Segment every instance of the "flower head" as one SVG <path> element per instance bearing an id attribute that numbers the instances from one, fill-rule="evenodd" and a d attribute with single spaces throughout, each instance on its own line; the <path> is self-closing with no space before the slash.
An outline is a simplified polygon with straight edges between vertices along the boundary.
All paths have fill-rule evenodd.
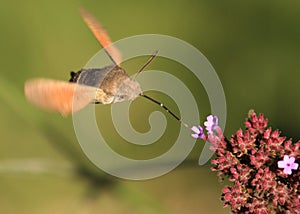
<path id="1" fill-rule="evenodd" d="M 294 157 L 290 157 L 287 155 L 285 155 L 283 161 L 278 161 L 278 168 L 284 168 L 284 173 L 287 174 L 291 175 L 292 174 L 292 170 L 297 170 L 298 168 L 298 163 L 295 163 L 295 159 Z"/>
<path id="2" fill-rule="evenodd" d="M 213 134 L 213 132 L 218 126 L 218 117 L 216 116 L 211 115 L 207 117 L 207 121 L 205 122 L 204 123 L 205 126 L 208 134 Z"/>
<path id="3" fill-rule="evenodd" d="M 208 141 L 217 146 L 213 147 L 217 157 L 211 163 L 215 166 L 211 169 L 217 172 L 221 181 L 225 176 L 232 182 L 232 186 L 228 186 L 223 189 L 222 199 L 225 206 L 230 206 L 233 213 L 300 213 L 300 179 L 300 171 L 298 168 L 299 164 L 294 161 L 300 161 L 300 141 L 294 143 L 292 140 L 288 140 L 277 130 L 273 130 L 268 125 L 268 121 L 263 114 L 256 115 L 254 111 L 251 111 L 245 123 L 246 129 L 244 130 L 240 129 L 228 139 L 220 134 L 218 134 L 220 129 L 217 125 L 217 119 L 212 116 L 207 118 L 206 129 L 211 133 L 208 137 Z M 278 171 L 278 167 L 285 169 Z M 284 156 L 283 160 L 277 161 L 283 157 Z"/>
<path id="4" fill-rule="evenodd" d="M 194 126 L 190 129 L 194 132 L 192 135 L 193 138 L 199 138 L 204 139 L 205 137 L 203 130 L 204 129 L 200 126 Z"/>

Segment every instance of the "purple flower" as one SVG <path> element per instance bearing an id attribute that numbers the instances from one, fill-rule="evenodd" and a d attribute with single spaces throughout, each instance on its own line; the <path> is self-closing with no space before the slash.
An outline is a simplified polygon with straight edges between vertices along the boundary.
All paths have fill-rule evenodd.
<path id="1" fill-rule="evenodd" d="M 298 163 L 295 163 L 295 158 L 293 157 L 289 157 L 288 155 L 284 155 L 284 157 L 283 161 L 278 161 L 278 168 L 284 168 L 284 173 L 287 174 L 291 175 L 292 174 L 292 170 L 297 170 L 298 168 Z"/>
<path id="2" fill-rule="evenodd" d="M 200 126 L 194 126 L 190 129 L 194 132 L 192 135 L 193 138 L 199 138 L 204 139 L 205 136 L 204 135 L 203 128 Z"/>
<path id="3" fill-rule="evenodd" d="M 218 126 L 218 117 L 216 116 L 211 115 L 207 117 L 207 121 L 205 122 L 204 123 L 205 126 L 208 134 L 213 134 L 213 132 Z"/>

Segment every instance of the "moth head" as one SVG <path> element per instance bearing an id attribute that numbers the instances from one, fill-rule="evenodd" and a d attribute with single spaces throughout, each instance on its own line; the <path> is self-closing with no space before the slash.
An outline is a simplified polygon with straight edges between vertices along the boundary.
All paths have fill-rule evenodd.
<path id="1" fill-rule="evenodd" d="M 114 102 L 121 102 L 125 100 L 132 100 L 136 98 L 142 93 L 140 85 L 138 82 L 129 78 L 126 78 L 119 87 L 117 93 L 116 93 L 114 98 Z"/>

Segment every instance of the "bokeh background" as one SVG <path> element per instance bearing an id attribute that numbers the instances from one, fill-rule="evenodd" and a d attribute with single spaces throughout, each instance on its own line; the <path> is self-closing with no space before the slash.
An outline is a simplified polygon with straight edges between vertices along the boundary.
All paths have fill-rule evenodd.
<path id="1" fill-rule="evenodd" d="M 272 126 L 281 130 L 283 135 L 299 140 L 300 71 L 300 2 L 295 0 L 217 1 L 204 0 L 196 1 L 119 1 L 115 0 L 103 1 L 56 0 L 50 1 L 27 0 L 29 1 L 2 1 L 0 9 L 0 45 L 1 49 L 0 104 L 0 128 L 1 132 L 0 155 L 0 213 L 164 213 L 230 213 L 229 208 L 224 209 L 220 198 L 222 186 L 208 164 L 200 167 L 196 164 L 204 141 L 198 141 L 189 157 L 175 170 L 161 177 L 145 181 L 129 181 L 116 178 L 106 174 L 92 165 L 81 150 L 74 133 L 71 117 L 64 118 L 57 114 L 43 111 L 26 102 L 23 92 L 24 81 L 33 77 L 44 77 L 65 80 L 69 80 L 69 71 L 81 69 L 86 63 L 100 48 L 96 41 L 83 22 L 78 12 L 78 6 L 84 7 L 100 20 L 114 41 L 133 35 L 150 33 L 170 35 L 184 40 L 199 49 L 209 60 L 216 70 L 223 85 L 227 102 L 227 121 L 225 133 L 229 136 L 242 126 L 248 110 L 252 108 L 268 117 Z M 163 138 L 152 146 L 133 149 L 116 134 L 109 116 L 110 106 L 97 106 L 98 125 L 116 151 L 137 158 L 151 158 L 170 149 L 180 125 L 168 115 L 168 127 Z M 158 58 L 153 61 L 149 68 L 163 70 L 177 76 L 189 85 L 196 98 L 203 119 L 210 112 L 207 96 L 200 83 L 181 66 L 165 59 Z M 151 112 L 159 108 L 140 99 L 136 99 L 130 112 L 135 128 L 142 133 L 149 130 L 148 117 Z M 147 58 L 141 57 L 124 63 L 124 67 L 130 75 L 134 74 Z M 176 105 L 168 96 L 153 92 L 152 95 L 178 113 Z"/>

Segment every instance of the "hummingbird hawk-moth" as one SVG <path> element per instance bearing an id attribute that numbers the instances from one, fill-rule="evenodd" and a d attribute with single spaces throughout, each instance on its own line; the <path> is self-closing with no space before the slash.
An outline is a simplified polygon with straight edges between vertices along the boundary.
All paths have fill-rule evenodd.
<path id="1" fill-rule="evenodd" d="M 112 45 L 112 43 L 108 35 L 100 23 L 90 14 L 85 9 L 80 9 L 81 16 L 98 41 L 104 49 L 113 64 L 102 68 L 94 68 L 82 69 L 77 72 L 71 72 L 71 77 L 69 82 L 57 80 L 38 78 L 29 80 L 25 82 L 25 95 L 28 100 L 37 106 L 47 110 L 60 112 L 63 116 L 80 110 L 90 103 L 99 104 L 110 104 L 134 99 L 141 96 L 159 105 L 184 125 L 187 126 L 184 122 L 161 103 L 143 93 L 139 84 L 135 79 L 130 78 L 124 69 L 119 66 L 122 60 L 121 55 L 118 49 Z M 139 73 L 153 60 L 157 53 L 157 50 L 140 69 L 137 73 Z M 76 105 L 73 105 L 73 99 L 76 99 Z"/>

